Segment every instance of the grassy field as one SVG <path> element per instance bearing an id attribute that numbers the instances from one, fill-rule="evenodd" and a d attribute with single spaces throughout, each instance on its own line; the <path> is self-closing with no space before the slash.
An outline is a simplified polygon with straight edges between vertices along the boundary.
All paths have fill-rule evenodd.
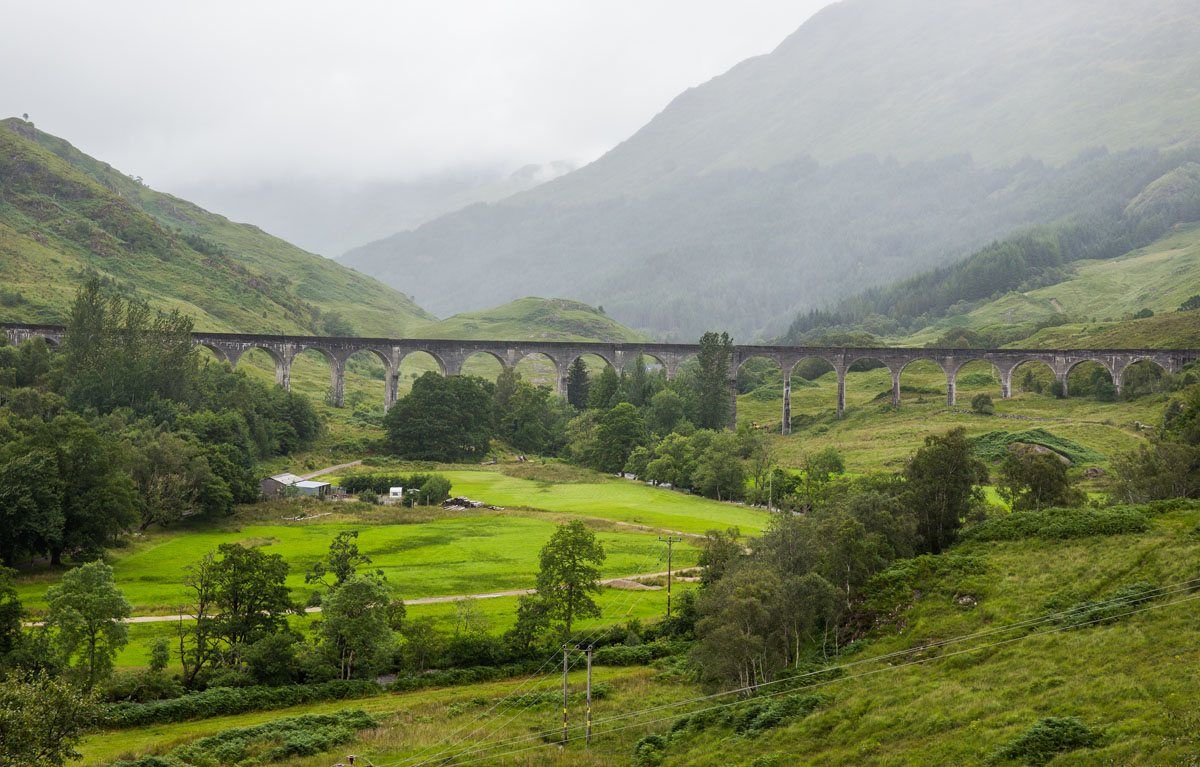
<path id="1" fill-rule="evenodd" d="M 1188 765 L 1200 748 L 1200 715 L 1195 706 L 1195 689 L 1200 680 L 1200 632 L 1195 589 L 1179 588 L 1144 605 L 1145 611 L 1069 631 L 1052 622 L 1011 627 L 1082 601 L 1104 599 L 1122 586 L 1143 580 L 1161 588 L 1200 577 L 1200 511 L 1176 511 L 1153 520 L 1147 533 L 1058 541 L 1031 539 L 1011 542 L 959 544 L 911 582 L 912 604 L 881 624 L 859 648 L 834 662 L 856 664 L 813 690 L 823 700 L 814 713 L 751 738 L 717 725 L 671 741 L 663 767 L 712 767 L 805 764 L 844 765 L 1015 764 L 992 757 L 996 750 L 1046 716 L 1074 716 L 1101 735 L 1095 747 L 1058 756 L 1050 765 Z M 508 710 L 493 718 L 486 708 L 516 689 L 514 681 L 376 697 L 365 701 L 304 707 L 305 712 L 361 707 L 379 715 L 383 725 L 335 754 L 284 761 L 286 767 L 325 767 L 340 753 L 364 754 L 376 765 L 393 764 L 463 728 L 486 727 L 462 745 L 479 743 L 494 731 L 510 737 L 535 735 L 519 745 L 547 745 L 534 734 L 556 730 L 559 712 L 552 704 L 523 709 L 505 726 Z M 635 740 L 649 732 L 667 733 L 675 715 L 702 704 L 693 703 L 646 713 L 606 725 L 603 719 L 691 699 L 707 692 L 667 675 L 641 668 L 597 671 L 612 693 L 596 704 L 597 735 L 590 750 L 574 742 L 562 753 L 554 745 L 473 762 L 490 765 L 628 765 Z M 85 744 L 86 764 L 99 764 L 118 755 L 154 752 L 229 727 L 260 722 L 300 712 L 291 709 L 96 735 Z M 547 673 L 534 689 L 552 690 L 558 678 Z M 702 705 L 719 706 L 731 700 L 715 697 Z"/>
<path id="2" fill-rule="evenodd" d="M 913 363 L 901 374 L 902 404 L 898 410 L 890 406 L 891 379 L 887 369 L 848 374 L 846 391 L 847 407 L 844 419 L 836 418 L 836 377 L 831 373 L 801 386 L 797 377 L 791 395 L 794 430 L 788 437 L 778 434 L 783 396 L 776 391 L 761 390 L 739 397 L 739 419 L 771 430 L 770 441 L 781 464 L 795 464 L 804 453 L 832 446 L 842 452 L 850 472 L 894 470 L 919 446 L 926 435 L 942 433 L 953 427 L 964 426 L 972 437 L 992 431 L 1014 432 L 1040 428 L 1090 449 L 1102 457 L 1093 464 L 1105 468 L 1113 455 L 1136 446 L 1144 437 L 1134 423 L 1159 424 L 1167 395 L 1151 395 L 1132 401 L 1107 403 L 1081 397 L 1058 400 L 1047 394 L 1014 391 L 1014 397 L 1006 401 L 999 398 L 999 383 L 987 364 L 970 363 L 959 373 L 956 408 L 947 406 L 944 373 L 932 363 Z M 982 416 L 970 411 L 970 399 L 978 393 L 990 393 L 996 407 L 996 416 Z M 1014 376 L 1014 390 L 1024 370 L 1022 366 Z"/>
<path id="3" fill-rule="evenodd" d="M 556 521 L 552 516 L 485 514 L 390 522 L 353 518 L 353 513 L 339 514 L 337 522 L 243 522 L 236 519 L 222 524 L 150 534 L 109 554 L 117 582 L 132 604 L 134 614 L 172 614 L 188 599 L 182 581 L 187 568 L 222 543 L 239 543 L 282 555 L 290 567 L 288 584 L 298 602 L 313 588 L 304 584 L 304 572 L 327 551 L 330 540 L 339 532 L 357 529 L 359 550 L 372 558 L 372 567 L 383 571 L 395 593 L 402 598 L 445 596 L 527 588 L 533 586 L 539 549 L 551 537 Z M 655 534 L 601 524 L 597 534 L 608 555 L 602 569 L 605 578 L 655 571 L 661 548 Z M 44 609 L 44 590 L 59 577 L 58 570 L 22 577 L 18 588 L 23 604 L 34 614 Z M 676 560 L 680 567 L 695 563 L 696 549 L 685 546 L 680 548 Z M 260 508 L 255 515 L 260 519 L 269 511 Z"/>

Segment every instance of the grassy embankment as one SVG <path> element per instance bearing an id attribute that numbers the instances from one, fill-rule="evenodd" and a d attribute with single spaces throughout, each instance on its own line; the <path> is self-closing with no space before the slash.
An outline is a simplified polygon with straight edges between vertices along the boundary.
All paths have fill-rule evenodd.
<path id="1" fill-rule="evenodd" d="M 663 767 L 724 767 L 728 765 L 907 765 L 988 763 L 995 751 L 1046 716 L 1074 716 L 1101 735 L 1097 746 L 1056 757 L 1052 765 L 1117 764 L 1187 764 L 1200 746 L 1200 721 L 1193 695 L 1200 678 L 1200 634 L 1194 589 L 1182 588 L 1139 606 L 1144 612 L 1065 631 L 1063 624 L 1043 622 L 1005 630 L 1011 624 L 1039 619 L 1083 601 L 1107 599 L 1119 588 L 1142 580 L 1160 588 L 1200 577 L 1200 511 L 1184 509 L 1153 518 L 1146 532 L 1065 540 L 1029 539 L 959 545 L 899 583 L 898 596 L 904 604 L 891 620 L 884 619 L 857 649 L 833 662 L 857 664 L 812 691 L 823 699 L 816 711 L 749 738 L 717 725 L 672 740 Z M 613 686 L 612 694 L 596 705 L 597 736 L 590 751 L 575 742 L 562 754 L 553 746 L 474 763 L 501 765 L 629 765 L 634 742 L 647 732 L 667 732 L 673 717 L 697 703 L 604 725 L 604 718 L 701 696 L 705 691 L 675 677 L 643 669 L 601 670 L 599 677 Z M 359 702 L 305 707 L 305 712 L 359 706 L 378 714 L 384 725 L 344 749 L 383 765 L 409 756 L 461 728 L 474 729 L 478 715 L 516 686 L 507 682 L 373 698 Z M 96 735 L 84 745 L 89 764 L 99 764 L 119 754 L 152 752 L 229 727 L 299 713 L 294 709 Z M 525 710 L 501 730 L 505 737 L 528 736 L 557 727 L 558 709 L 548 704 Z M 287 767 L 326 767 L 332 755 L 287 761 Z M 552 690 L 557 680 L 549 673 L 537 689 Z M 627 723 L 634 727 L 607 734 L 603 731 Z M 511 713 L 481 722 L 499 724 Z M 521 746 L 542 743 L 535 736 Z"/>

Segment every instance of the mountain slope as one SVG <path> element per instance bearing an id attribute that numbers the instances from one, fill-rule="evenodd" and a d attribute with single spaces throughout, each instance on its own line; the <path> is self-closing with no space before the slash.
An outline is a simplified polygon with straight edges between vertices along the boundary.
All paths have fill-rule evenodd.
<path id="1" fill-rule="evenodd" d="M 434 311 L 446 312 L 535 292 L 603 304 L 616 319 L 659 335 L 691 337 L 704 328 L 728 327 L 744 338 L 781 332 L 793 313 L 953 260 L 1019 227 L 1120 210 L 1146 185 L 1166 172 L 1160 151 L 1194 142 L 1200 120 L 1200 10 L 1189 0 L 1067 0 L 1061 3 L 931 0 L 900 4 L 879 0 L 846 0 L 817 15 L 776 49 L 680 96 L 646 127 L 595 163 L 501 203 L 478 205 L 348 253 L 345 262 L 408 290 Z M 486 275 L 475 285 L 464 274 Z"/>
<path id="2" fill-rule="evenodd" d="M 0 317 L 6 320 L 62 321 L 78 283 L 93 273 L 162 309 L 177 308 L 195 318 L 197 328 L 209 330 L 299 333 L 348 332 L 375 335 L 402 335 L 411 325 L 435 319 L 407 297 L 369 277 L 302 250 L 249 225 L 235 223 L 178 198 L 155 191 L 24 121 L 0 120 L 0 270 L 5 292 L 0 297 Z"/>

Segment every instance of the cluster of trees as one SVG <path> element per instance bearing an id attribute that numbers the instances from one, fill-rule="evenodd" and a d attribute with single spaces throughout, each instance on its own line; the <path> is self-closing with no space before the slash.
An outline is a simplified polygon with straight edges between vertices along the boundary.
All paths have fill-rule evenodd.
<path id="1" fill-rule="evenodd" d="M 106 293 L 95 280 L 79 290 L 60 352 L 52 355 L 43 341 L 33 341 L 16 348 L 0 346 L 0 557 L 7 566 L 31 557 L 47 557 L 56 564 L 68 555 L 84 561 L 131 529 L 171 523 L 191 515 L 229 513 L 235 503 L 252 501 L 258 496 L 253 461 L 303 448 L 316 436 L 321 425 L 310 403 L 302 396 L 257 383 L 221 365 L 202 365 L 190 340 L 191 321 L 177 314 L 153 314 L 146 305 Z"/>
<path id="2" fill-rule="evenodd" d="M 580 464 L 611 473 L 624 471 L 635 449 L 648 449 L 672 433 L 689 438 L 700 432 L 721 429 L 730 421 L 732 341 L 727 334 L 708 333 L 702 338 L 696 364 L 668 382 L 664 371 L 650 372 L 643 358 L 637 358 L 629 371 L 619 372 L 608 366 L 592 377 L 580 358 L 569 369 L 566 401 L 546 387 L 536 387 L 522 380 L 515 371 L 505 370 L 495 383 L 468 376 L 443 377 L 430 372 L 417 379 L 410 394 L 399 401 L 384 418 L 386 447 L 404 458 L 445 462 L 482 460 L 488 453 L 493 438 L 524 452 L 562 456 Z M 696 441 L 715 442 L 726 446 L 724 439 L 708 433 Z"/>
<path id="3" fill-rule="evenodd" d="M 404 491 L 402 505 L 410 507 L 416 505 L 423 506 L 438 505 L 449 498 L 452 485 L 449 479 L 440 474 L 417 473 L 408 475 L 366 474 L 351 475 L 341 479 L 340 485 L 348 493 L 358 495 L 361 500 L 376 502 L 380 496 L 386 497 L 392 487 L 401 487 Z"/>
<path id="4" fill-rule="evenodd" d="M 1137 503 L 1174 498 L 1192 498 L 1200 496 L 1200 389 L 1193 388 L 1185 397 L 1171 400 L 1165 410 L 1162 429 L 1152 435 L 1147 443 L 1113 460 L 1114 476 L 1110 491 L 1122 502 Z"/>
<path id="5" fill-rule="evenodd" d="M 532 453 L 551 454 L 560 449 L 566 423 L 572 413 L 570 406 L 546 387 L 536 387 L 522 380 L 515 371 L 505 370 L 494 383 L 472 376 L 441 376 L 430 371 L 415 380 L 411 392 L 392 407 L 384 418 L 385 435 L 384 446 L 392 452 L 409 459 L 446 462 L 479 461 L 487 455 L 493 439 L 501 439 L 519 450 Z"/>
<path id="6" fill-rule="evenodd" d="M 987 481 L 987 472 L 961 428 L 928 438 L 899 474 L 852 478 L 836 477 L 837 463 L 830 454 L 812 458 L 812 469 L 822 474 L 806 489 L 803 478 L 791 492 L 807 504 L 802 514 L 785 509 L 774 514 L 766 532 L 747 547 L 738 540 L 737 531 L 708 534 L 702 560 L 704 576 L 694 610 L 696 643 L 692 656 L 702 674 L 713 683 L 750 689 L 805 661 L 813 651 L 819 654 L 841 641 L 840 627 L 850 624 L 864 585 L 896 559 L 925 553 L 938 554 L 954 541 L 961 527 L 982 499 L 980 486 Z"/>

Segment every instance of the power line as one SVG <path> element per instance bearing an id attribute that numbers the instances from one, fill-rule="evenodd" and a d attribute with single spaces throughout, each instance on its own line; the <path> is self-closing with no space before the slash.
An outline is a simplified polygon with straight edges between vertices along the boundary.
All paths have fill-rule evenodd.
<path id="1" fill-rule="evenodd" d="M 933 658 L 924 658 L 893 666 L 888 666 L 854 675 L 827 680 L 808 685 L 801 689 L 813 689 L 841 682 L 858 679 L 971 652 L 976 652 L 1025 640 L 1034 637 L 1050 635 L 1118 618 L 1167 607 L 1199 599 L 1200 594 L 1191 596 L 1158 605 L 1151 605 L 1111 616 L 1105 616 L 1071 626 L 1065 626 L 999 641 L 976 647 L 966 648 Z M 543 747 L 544 743 L 497 753 L 483 754 L 474 758 L 455 762 L 457 767 L 477 762 L 483 759 L 499 758 Z M 674 719 L 679 715 L 671 715 L 650 720 L 628 724 L 601 731 L 596 735 L 604 735 L 640 726 L 644 726 Z M 730 707 L 744 701 L 735 701 L 686 712 L 690 715 Z M 765 699 L 796 691 L 792 688 L 762 695 L 757 699 Z M 578 740 L 581 736 L 576 734 L 567 740 Z M 705 699 L 699 698 L 684 704 Z"/>
<path id="2" fill-rule="evenodd" d="M 397 767 L 402 764 L 408 767 L 419 767 L 444 756 L 468 739 L 485 729 L 491 730 L 484 738 L 490 737 L 499 727 L 505 726 L 537 703 L 533 700 L 527 703 L 498 726 L 481 725 L 447 745 L 447 741 L 494 712 L 498 716 L 512 706 L 519 692 L 536 679 L 534 690 L 553 677 L 541 674 L 558 658 L 556 653 L 544 662 L 539 668 L 506 696 L 478 715 L 472 720 L 436 742 L 421 749 L 415 754 L 392 763 L 377 767 Z M 623 606 L 627 608 L 622 617 L 626 618 L 645 596 L 645 593 L 628 592 Z M 617 628 L 616 622 L 606 627 L 596 627 L 583 641 L 599 641 Z M 654 563 L 655 567 L 662 562 L 663 556 L 660 551 Z M 639 569 L 644 569 L 649 559 L 648 555 Z M 574 665 L 578 661 L 572 661 L 570 665 Z"/>
<path id="3" fill-rule="evenodd" d="M 792 682 L 808 677 L 830 673 L 948 645 L 1049 622 L 1074 612 L 1069 609 L 1037 618 L 1019 622 L 981 632 L 965 635 L 879 656 L 863 659 L 753 686 L 748 686 L 620 714 L 598 720 L 596 724 L 603 724 L 689 704 L 749 692 L 756 692 L 766 687 Z M 1200 584 L 1200 578 L 1145 591 L 1137 595 L 1112 599 L 1095 603 L 1093 607 L 1128 605 L 1190 589 Z M 547 734 L 543 732 L 527 736 L 521 736 L 491 744 L 481 744 L 475 748 L 460 752 L 458 756 L 469 755 L 501 746 L 531 740 Z M 1049 631 L 1037 632 L 1015 638 L 1021 639 L 1087 625 L 1120 616 L 1104 616 L 1096 620 Z M 992 646 L 986 645 L 978 648 L 970 648 L 938 657 L 946 657 Z M 826 682 L 820 682 L 806 687 L 822 686 Z M 1004 644 L 1015 640 L 1009 639 L 996 644 Z M 1170 603 L 1171 604 L 1189 600 L 1198 596 Z M 778 693 L 770 693 L 761 697 L 770 697 Z M 887 668 L 899 668 L 910 663 Z M 607 730 L 596 734 L 603 734 L 612 730 Z M 925 662 L 934 658 L 917 661 Z"/>

